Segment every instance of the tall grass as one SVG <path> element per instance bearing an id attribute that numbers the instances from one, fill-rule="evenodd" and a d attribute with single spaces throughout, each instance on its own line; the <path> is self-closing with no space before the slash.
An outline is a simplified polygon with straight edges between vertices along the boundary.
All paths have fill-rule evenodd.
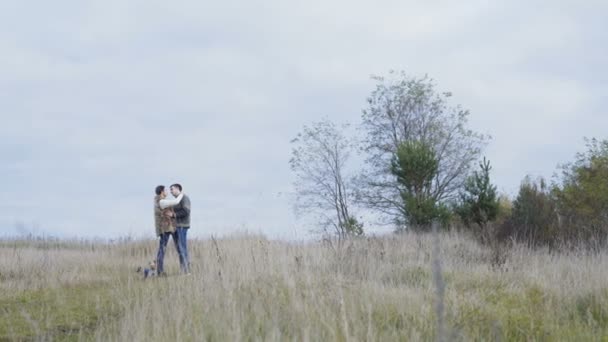
<path id="1" fill-rule="evenodd" d="M 590 253 L 584 250 L 559 253 L 516 245 L 506 251 L 503 264 L 498 268 L 493 262 L 493 251 L 477 244 L 472 238 L 460 233 L 439 233 L 436 245 L 432 235 L 411 234 L 352 240 L 339 247 L 318 243 L 286 243 L 249 235 L 190 242 L 193 275 L 180 275 L 176 254 L 170 246 L 167 259 L 169 277 L 145 280 L 134 270 L 155 257 L 156 241 L 139 241 L 110 244 L 75 242 L 0 241 L 0 339 L 165 341 L 170 340 L 245 341 L 361 341 L 495 340 L 554 341 L 608 340 L 608 251 Z"/>

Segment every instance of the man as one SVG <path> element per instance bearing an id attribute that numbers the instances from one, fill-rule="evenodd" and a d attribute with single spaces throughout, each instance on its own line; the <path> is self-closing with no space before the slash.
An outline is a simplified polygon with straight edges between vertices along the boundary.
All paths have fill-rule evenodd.
<path id="1" fill-rule="evenodd" d="M 172 237 L 177 250 L 179 254 L 178 238 L 176 233 L 175 218 L 175 214 L 172 208 L 164 204 L 170 201 L 166 199 L 167 194 L 163 185 L 160 185 L 155 188 L 154 207 L 154 212 L 156 235 L 160 238 L 159 243 L 159 247 L 157 255 L 156 266 L 158 275 L 164 275 L 164 256 L 169 238 Z"/>
<path id="2" fill-rule="evenodd" d="M 180 259 L 180 264 L 182 271 L 186 274 L 190 274 L 190 267 L 187 244 L 187 233 L 190 226 L 191 203 L 189 197 L 182 193 L 182 186 L 176 183 L 170 186 L 171 194 L 179 200 L 179 196 L 183 196 L 177 205 L 173 206 L 176 222 L 176 230 L 178 250 Z"/>

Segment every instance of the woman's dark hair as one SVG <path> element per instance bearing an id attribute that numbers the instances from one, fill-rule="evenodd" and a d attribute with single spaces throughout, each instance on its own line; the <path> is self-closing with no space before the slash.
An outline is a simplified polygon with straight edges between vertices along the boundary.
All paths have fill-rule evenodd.
<path id="1" fill-rule="evenodd" d="M 156 195 L 160 195 L 165 189 L 165 186 L 161 185 L 158 185 L 155 189 L 155 191 Z"/>
<path id="2" fill-rule="evenodd" d="M 176 188 L 181 192 L 182 190 L 182 186 L 180 184 L 176 183 L 170 186 L 171 188 L 175 187 Z"/>

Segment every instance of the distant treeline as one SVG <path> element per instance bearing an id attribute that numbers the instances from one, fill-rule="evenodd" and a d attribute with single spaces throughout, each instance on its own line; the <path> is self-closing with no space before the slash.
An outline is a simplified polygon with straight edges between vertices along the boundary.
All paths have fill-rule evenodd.
<path id="1" fill-rule="evenodd" d="M 608 229 L 608 140 L 587 139 L 586 151 L 576 154 L 574 161 L 558 166 L 559 173 L 550 181 L 528 176 L 523 180 L 517 196 L 513 199 L 498 193 L 490 177 L 492 167 L 489 160 L 483 157 L 483 151 L 491 137 L 475 132 L 468 127 L 469 110 L 449 103 L 450 93 L 437 91 L 435 82 L 427 76 L 421 78 L 411 77 L 404 73 L 391 71 L 387 77 L 372 77 L 378 83 L 369 96 L 356 132 L 349 133 L 349 125 L 338 125 L 327 119 L 305 126 L 294 140 L 290 165 L 296 176 L 295 187 L 297 198 L 295 206 L 298 213 L 313 215 L 323 231 L 336 234 L 340 239 L 364 234 L 363 212 L 370 213 L 380 223 L 394 225 L 396 233 L 408 230 L 428 231 L 434 222 L 445 228 L 470 230 L 484 242 L 518 240 L 534 246 L 560 246 L 584 243 L 600 246 L 606 244 Z M 350 156 L 359 152 L 365 157 L 362 165 L 356 165 Z"/>

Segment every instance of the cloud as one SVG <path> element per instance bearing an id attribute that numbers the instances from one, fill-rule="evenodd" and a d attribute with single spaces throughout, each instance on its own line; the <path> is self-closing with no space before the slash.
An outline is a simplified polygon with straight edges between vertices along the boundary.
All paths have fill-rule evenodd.
<path id="1" fill-rule="evenodd" d="M 35 222 L 39 229 L 67 236 L 94 236 L 147 235 L 152 231 L 151 199 L 153 186 L 180 181 L 193 199 L 194 233 L 202 236 L 244 229 L 260 230 L 272 236 L 292 237 L 308 229 L 292 215 L 289 198 L 292 178 L 288 166 L 291 139 L 303 125 L 327 116 L 339 122 L 357 123 L 373 84 L 368 76 L 402 68 L 413 75 L 429 74 L 437 80 L 440 89 L 454 92 L 454 102 L 471 110 L 471 127 L 495 136 L 486 153 L 493 163 L 498 187 L 512 193 L 527 172 L 550 177 L 557 163 L 566 161 L 583 146 L 582 136 L 604 137 L 608 118 L 605 114 L 608 74 L 603 66 L 608 32 L 603 15 L 608 8 L 604 2 L 515 1 L 506 3 L 435 1 L 430 2 L 314 0 L 305 3 L 228 1 L 220 2 L 182 1 L 175 3 L 143 1 L 65 2 L 42 3 L 25 1 L 0 3 L 0 159 L 4 188 L 0 200 L 0 230 L 14 231 L 15 222 Z"/>

